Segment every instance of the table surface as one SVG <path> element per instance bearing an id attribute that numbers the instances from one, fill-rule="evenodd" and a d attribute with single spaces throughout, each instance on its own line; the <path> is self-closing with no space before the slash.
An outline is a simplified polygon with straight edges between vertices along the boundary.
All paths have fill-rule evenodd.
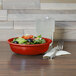
<path id="1" fill-rule="evenodd" d="M 66 50 L 72 53 L 71 55 L 60 56 L 55 58 L 56 59 L 50 60 L 52 59 L 43 59 L 42 56 L 44 55 L 29 56 L 27 56 L 15 54 L 11 51 L 9 46 L 7 42 L 2 42 L 4 41 L 0 42 L 0 76 L 76 76 L 76 42 L 64 42 L 64 50 Z"/>

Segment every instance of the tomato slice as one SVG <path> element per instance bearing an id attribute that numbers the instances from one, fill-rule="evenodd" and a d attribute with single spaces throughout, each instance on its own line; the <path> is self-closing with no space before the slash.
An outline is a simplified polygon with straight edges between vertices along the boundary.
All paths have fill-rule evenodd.
<path id="1" fill-rule="evenodd" d="M 28 35 L 29 38 L 33 38 L 33 35 Z"/>
<path id="2" fill-rule="evenodd" d="M 30 35 L 26 36 L 22 36 L 22 38 L 27 39 L 33 38 L 33 35 Z"/>

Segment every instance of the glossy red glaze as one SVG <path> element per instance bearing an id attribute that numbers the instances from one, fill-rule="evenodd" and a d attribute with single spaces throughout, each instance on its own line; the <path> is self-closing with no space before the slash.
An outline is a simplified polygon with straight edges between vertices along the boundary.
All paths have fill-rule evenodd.
<path id="1" fill-rule="evenodd" d="M 8 39 L 8 42 L 12 51 L 15 53 L 25 55 L 33 55 L 42 54 L 48 50 L 49 46 L 52 41 L 53 40 L 46 38 L 42 38 L 46 40 L 46 43 L 40 44 L 34 44 L 30 45 L 20 44 L 11 43 L 11 41 L 15 38 L 10 38 L 12 39 Z"/>

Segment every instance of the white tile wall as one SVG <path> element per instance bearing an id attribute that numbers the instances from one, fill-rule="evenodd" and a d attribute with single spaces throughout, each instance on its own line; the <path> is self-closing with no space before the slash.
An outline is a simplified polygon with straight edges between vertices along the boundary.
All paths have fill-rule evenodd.
<path id="1" fill-rule="evenodd" d="M 0 22 L 0 29 L 13 29 L 13 22 L 11 21 L 4 21 Z"/>
<path id="2" fill-rule="evenodd" d="M 9 39 L 9 38 L 22 36 L 23 34 L 23 30 L 0 30 L 0 41 L 5 41 Z"/>
<path id="3" fill-rule="evenodd" d="M 76 10 L 76 3 L 41 3 L 41 9 L 48 10 Z"/>
<path id="4" fill-rule="evenodd" d="M 38 0 L 3 0 L 3 9 L 39 9 L 40 5 L 40 1 Z"/>
<path id="5" fill-rule="evenodd" d="M 0 10 L 0 20 L 7 20 L 7 10 Z"/>
<path id="6" fill-rule="evenodd" d="M 14 24 L 14 29 L 36 29 L 36 22 L 30 21 L 24 21 L 18 22 L 20 21 L 15 21 Z"/>
<path id="7" fill-rule="evenodd" d="M 30 20 L 34 20 L 46 17 L 48 16 L 53 18 L 57 21 L 76 21 L 76 14 L 8 14 L 8 20 L 15 21 L 23 21 Z"/>
<path id="8" fill-rule="evenodd" d="M 62 22 L 58 22 L 54 23 L 56 24 L 56 29 L 76 29 L 76 22 L 69 21 L 65 22 L 67 21 L 60 21 Z"/>
<path id="9" fill-rule="evenodd" d="M 54 18 L 56 21 L 56 31 L 54 37 L 56 39 L 65 39 L 69 40 L 67 39 L 72 39 L 76 40 L 76 3 L 75 5 L 76 1 L 75 0 L 71 1 L 73 0 L 67 0 L 60 2 L 63 4 L 53 2 L 55 1 L 59 1 L 60 0 L 0 0 L 0 41 L 3 41 L 8 39 L 9 38 L 18 36 L 22 36 L 24 34 L 28 34 L 26 33 L 36 35 L 37 33 L 36 34 L 36 29 L 35 22 L 30 21 L 33 20 L 34 20 L 42 18 L 48 16 Z M 39 2 L 41 1 L 41 3 Z"/>
<path id="10" fill-rule="evenodd" d="M 76 40 L 76 30 L 72 29 L 73 30 L 66 30 L 68 29 L 64 30 L 66 29 L 62 30 L 61 29 L 59 30 L 55 30 L 54 37 L 54 39 L 59 39 L 72 40 Z"/>

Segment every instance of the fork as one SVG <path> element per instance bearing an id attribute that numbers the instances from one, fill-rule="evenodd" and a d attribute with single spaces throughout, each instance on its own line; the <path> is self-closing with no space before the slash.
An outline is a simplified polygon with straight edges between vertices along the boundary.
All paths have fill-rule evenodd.
<path id="1" fill-rule="evenodd" d="M 50 58 L 53 59 L 55 58 L 57 52 L 61 50 L 63 50 L 63 46 L 64 42 L 63 40 L 59 40 L 57 46 L 57 48 L 53 54 Z"/>
<path id="2" fill-rule="evenodd" d="M 58 42 L 58 46 L 59 50 L 63 50 L 64 41 L 63 40 L 59 40 Z"/>

